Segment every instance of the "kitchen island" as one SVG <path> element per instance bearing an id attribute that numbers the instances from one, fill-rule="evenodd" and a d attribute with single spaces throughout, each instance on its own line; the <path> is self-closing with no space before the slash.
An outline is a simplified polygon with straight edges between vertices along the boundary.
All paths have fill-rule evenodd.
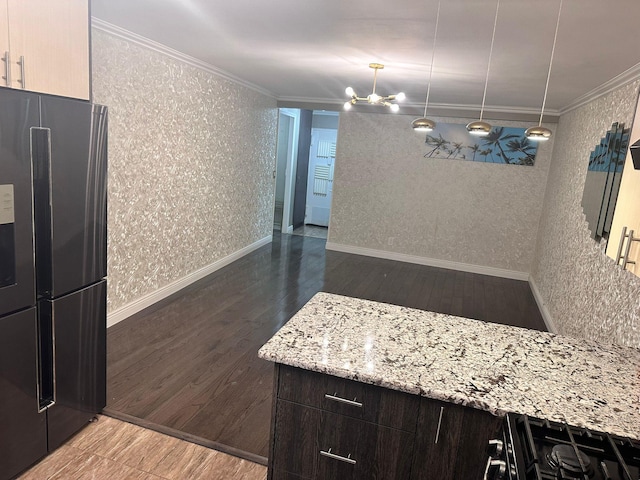
<path id="1" fill-rule="evenodd" d="M 640 351 L 629 347 L 608 345 L 541 332 L 319 292 L 258 352 L 261 358 L 307 371 L 380 387 L 414 397 L 439 401 L 499 417 L 512 412 L 606 432 L 640 440 Z M 437 438 L 442 418 L 439 414 Z M 402 426 L 388 425 L 402 430 Z M 295 399 L 294 404 L 305 403 Z"/>

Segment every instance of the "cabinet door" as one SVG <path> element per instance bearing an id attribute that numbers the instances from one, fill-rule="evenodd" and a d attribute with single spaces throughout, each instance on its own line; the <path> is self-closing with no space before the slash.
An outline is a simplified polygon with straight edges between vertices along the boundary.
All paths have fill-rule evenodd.
<path id="1" fill-rule="evenodd" d="M 320 419 L 320 411 L 312 408 L 281 400 L 274 399 L 277 403 L 274 430 L 274 442 L 272 454 L 270 460 L 270 473 L 269 480 L 286 480 L 302 478 L 307 479 L 313 478 L 316 459 L 318 452 L 317 438 Z"/>
<path id="2" fill-rule="evenodd" d="M 66 0 L 62 2 L 47 0 L 8 0 L 8 10 L 12 71 L 12 87 L 45 93 L 84 99 L 89 99 L 89 21 L 87 0 Z M 21 57 L 24 58 L 24 65 L 19 64 Z"/>
<path id="3" fill-rule="evenodd" d="M 6 62 L 6 55 L 8 55 L 10 50 L 9 43 L 8 15 L 7 10 L 7 0 L 0 0 L 0 60 L 0 82 L 0 86 L 10 86 L 7 77 L 7 69 L 11 67 Z"/>
<path id="4" fill-rule="evenodd" d="M 502 419 L 484 411 L 423 398 L 418 423 L 418 434 L 416 440 L 416 452 L 413 463 L 412 480 L 436 479 L 441 480 L 481 480 L 484 474 L 489 440 L 498 436 Z"/>

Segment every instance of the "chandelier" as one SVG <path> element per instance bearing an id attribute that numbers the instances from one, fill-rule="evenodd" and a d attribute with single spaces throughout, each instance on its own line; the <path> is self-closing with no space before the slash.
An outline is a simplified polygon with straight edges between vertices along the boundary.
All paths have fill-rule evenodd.
<path id="1" fill-rule="evenodd" d="M 375 93 L 377 77 L 378 70 L 384 69 L 384 65 L 379 63 L 370 63 L 368 67 L 374 69 L 374 76 L 372 93 L 365 97 L 359 97 L 352 87 L 347 87 L 345 91 L 346 93 L 351 99 L 344 104 L 344 109 L 349 110 L 354 105 L 359 102 L 366 102 L 373 105 L 378 105 L 391 108 L 389 109 L 395 113 L 399 111 L 399 105 L 396 103 L 390 103 L 394 101 L 399 102 L 405 100 L 405 94 L 401 92 L 395 95 L 381 96 Z"/>

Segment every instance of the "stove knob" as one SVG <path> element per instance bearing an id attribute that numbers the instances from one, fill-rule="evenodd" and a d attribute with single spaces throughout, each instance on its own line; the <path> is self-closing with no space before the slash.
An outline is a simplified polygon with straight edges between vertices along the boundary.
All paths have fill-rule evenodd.
<path id="1" fill-rule="evenodd" d="M 489 443 L 489 455 L 493 458 L 499 458 L 501 457 L 504 450 L 504 442 L 501 440 L 496 439 L 494 440 L 490 440 Z"/>
<path id="2" fill-rule="evenodd" d="M 504 480 L 505 478 L 507 467 L 505 462 L 501 460 L 491 460 L 489 464 L 488 473 L 486 477 L 489 480 Z"/>

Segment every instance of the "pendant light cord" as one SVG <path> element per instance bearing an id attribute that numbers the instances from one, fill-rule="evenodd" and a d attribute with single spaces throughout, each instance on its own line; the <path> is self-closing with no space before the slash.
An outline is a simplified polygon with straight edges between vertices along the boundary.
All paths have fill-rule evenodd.
<path id="1" fill-rule="evenodd" d="M 543 118 L 544 111 L 546 104 L 546 100 L 547 96 L 550 77 L 553 61 L 558 33 L 563 2 L 563 0 L 560 0 L 559 8 L 553 43 L 546 82 L 541 111 L 539 122 L 538 126 L 541 126 Z"/>
<path id="2" fill-rule="evenodd" d="M 426 96 L 424 113 L 423 117 L 426 118 L 427 112 L 427 108 L 429 100 L 434 61 L 436 45 L 437 36 L 439 21 L 441 4 L 441 0 L 438 1 L 438 6 L 435 25 L 434 36 L 431 61 L 429 75 L 429 79 Z"/>
<path id="3" fill-rule="evenodd" d="M 494 45 L 495 36 L 498 17 L 499 8 L 500 4 L 500 0 L 497 0 L 496 11 L 495 15 L 492 35 L 488 63 L 483 96 L 480 114 L 479 120 L 482 121 L 485 103 L 486 97 L 487 88 L 489 76 L 491 62 Z"/>

